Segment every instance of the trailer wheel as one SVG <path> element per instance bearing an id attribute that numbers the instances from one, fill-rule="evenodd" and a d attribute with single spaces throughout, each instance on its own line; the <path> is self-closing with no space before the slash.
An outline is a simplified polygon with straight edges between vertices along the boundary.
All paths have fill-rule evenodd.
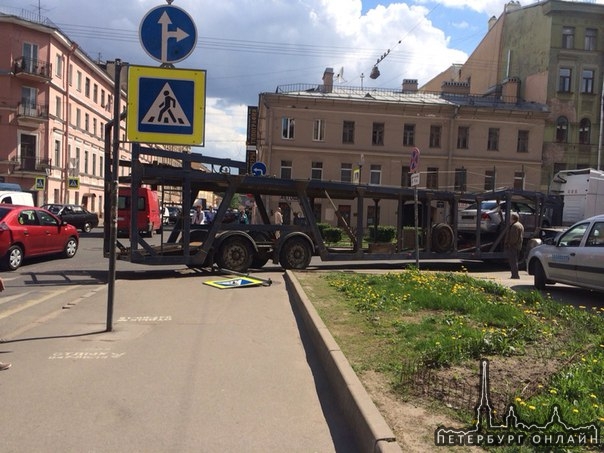
<path id="1" fill-rule="evenodd" d="M 270 252 L 267 248 L 263 247 L 258 247 L 258 249 L 253 255 L 251 267 L 255 269 L 259 269 L 263 267 L 269 260 L 271 256 Z M 256 243 L 261 242 L 270 242 L 270 237 L 266 233 L 262 232 L 251 232 L 250 235 Z"/>
<path id="2" fill-rule="evenodd" d="M 453 246 L 453 231 L 451 227 L 447 224 L 443 223 L 439 223 L 433 227 L 432 232 L 432 247 L 434 251 L 441 253 L 446 252 L 451 250 Z"/>
<path id="3" fill-rule="evenodd" d="M 279 262 L 284 269 L 305 269 L 310 263 L 312 256 L 312 250 L 308 241 L 300 237 L 295 237 L 286 241 L 281 248 L 279 255 Z"/>
<path id="4" fill-rule="evenodd" d="M 228 270 L 232 270 L 238 272 L 246 272 L 251 265 L 254 252 L 253 248 L 250 242 L 244 238 L 240 237 L 231 237 L 226 239 L 220 246 L 218 251 L 215 257 L 215 261 L 218 267 Z"/>
<path id="5" fill-rule="evenodd" d="M 536 261 L 534 267 L 534 287 L 540 290 L 544 290 L 546 285 L 547 279 L 542 265 L 540 261 Z"/>

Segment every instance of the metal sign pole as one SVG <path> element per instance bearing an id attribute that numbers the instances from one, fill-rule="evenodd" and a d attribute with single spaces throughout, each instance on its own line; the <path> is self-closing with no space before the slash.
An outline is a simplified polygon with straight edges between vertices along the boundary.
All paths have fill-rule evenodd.
<path id="1" fill-rule="evenodd" d="M 118 187 L 119 157 L 120 123 L 121 75 L 122 61 L 116 58 L 115 63 L 114 88 L 114 120 L 113 129 L 112 158 L 112 172 L 110 186 L 110 223 L 109 258 L 108 295 L 106 330 L 109 332 L 113 330 L 113 312 L 115 291 L 116 269 L 116 249 L 117 245 Z"/>
<path id="2" fill-rule="evenodd" d="M 417 184 L 414 187 L 414 211 L 415 233 L 415 250 L 416 266 L 419 271 L 419 230 L 418 223 L 419 225 L 418 219 L 419 215 L 418 214 L 418 193 Z"/>

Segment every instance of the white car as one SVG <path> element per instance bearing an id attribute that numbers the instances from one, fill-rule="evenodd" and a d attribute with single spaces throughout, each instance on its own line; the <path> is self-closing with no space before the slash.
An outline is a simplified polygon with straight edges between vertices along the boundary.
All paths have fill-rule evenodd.
<path id="1" fill-rule="evenodd" d="M 505 225 L 505 221 L 506 201 L 488 200 L 481 201 L 480 212 L 480 226 L 481 232 L 498 232 L 502 224 Z M 537 226 L 539 216 L 535 209 L 529 204 L 521 201 L 511 201 L 511 212 L 515 212 L 520 216 L 520 221 L 523 225 L 526 231 L 534 231 Z M 463 209 L 458 212 L 458 231 L 462 233 L 475 233 L 477 226 L 477 203 L 474 203 Z M 543 217 L 541 221 L 541 227 L 548 227 L 550 223 L 548 218 Z"/>
<path id="2" fill-rule="evenodd" d="M 544 289 L 546 284 L 561 283 L 600 291 L 604 291 L 604 215 L 598 215 L 578 222 L 554 238 L 546 240 L 544 244 L 531 248 L 527 258 L 527 269 L 529 274 L 534 276 L 534 286 L 538 289 Z"/>

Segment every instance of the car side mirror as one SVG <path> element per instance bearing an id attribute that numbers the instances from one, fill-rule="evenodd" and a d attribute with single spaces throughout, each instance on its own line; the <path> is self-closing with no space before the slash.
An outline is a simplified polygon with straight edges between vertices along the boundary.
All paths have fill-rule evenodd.
<path id="1" fill-rule="evenodd" d="M 557 245 L 555 239 L 555 237 L 546 237 L 543 241 L 544 244 L 551 245 Z"/>

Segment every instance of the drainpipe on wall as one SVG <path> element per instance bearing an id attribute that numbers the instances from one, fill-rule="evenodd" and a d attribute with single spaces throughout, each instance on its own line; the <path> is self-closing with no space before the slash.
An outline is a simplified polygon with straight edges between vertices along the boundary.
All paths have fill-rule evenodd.
<path id="1" fill-rule="evenodd" d="M 604 114 L 603 116 L 604 110 L 604 76 L 603 79 L 600 106 L 600 125 L 599 138 L 598 147 L 597 166 L 597 170 L 601 170 L 601 160 L 603 136 L 604 118 Z"/>
<path id="2" fill-rule="evenodd" d="M 63 130 L 63 162 L 62 169 L 60 168 L 61 174 L 62 172 L 61 178 L 59 198 L 64 203 L 69 203 L 68 194 L 69 162 L 69 145 L 70 123 L 70 70 L 71 58 L 78 48 L 77 43 L 72 43 L 68 53 L 67 54 L 66 65 L 67 77 L 64 77 L 65 91 L 65 97 L 64 108 L 65 110 Z"/>

